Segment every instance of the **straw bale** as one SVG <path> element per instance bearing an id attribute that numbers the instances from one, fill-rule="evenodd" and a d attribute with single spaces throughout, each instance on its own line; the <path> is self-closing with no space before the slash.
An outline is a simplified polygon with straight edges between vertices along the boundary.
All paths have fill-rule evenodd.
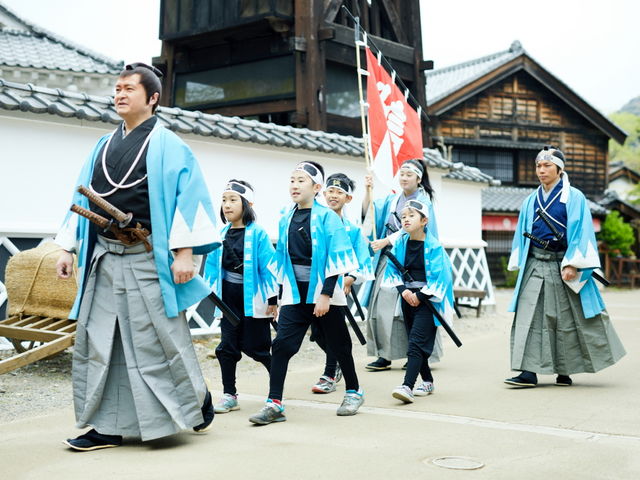
<path id="1" fill-rule="evenodd" d="M 33 315 L 56 318 L 67 318 L 76 296 L 77 288 L 75 273 L 70 279 L 57 279 L 55 266 L 62 248 L 52 242 L 47 242 L 35 248 L 23 251 L 10 258 L 5 271 L 5 283 L 8 299 L 8 315 Z"/>

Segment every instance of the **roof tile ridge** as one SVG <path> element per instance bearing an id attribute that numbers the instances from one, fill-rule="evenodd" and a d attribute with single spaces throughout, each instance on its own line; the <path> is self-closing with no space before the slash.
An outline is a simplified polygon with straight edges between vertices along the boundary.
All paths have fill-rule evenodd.
<path id="1" fill-rule="evenodd" d="M 106 63 L 115 69 L 120 68 L 125 64 L 122 60 L 116 60 L 87 48 L 65 38 L 38 25 L 23 18 L 0 2 L 0 11 L 4 11 L 7 15 L 19 23 L 23 24 L 28 30 L 23 30 L 22 32 L 31 34 L 33 36 L 40 36 L 48 38 L 52 41 L 59 43 L 79 53 L 90 57 L 99 62 Z"/>
<path id="2" fill-rule="evenodd" d="M 527 53 L 523 51 L 525 50 L 513 51 L 510 47 L 509 49 L 497 52 L 460 63 L 434 70 L 430 72 L 427 72 L 427 76 L 433 76 L 438 75 L 442 73 L 448 73 L 455 70 L 459 70 L 471 66 L 476 65 L 490 61 L 500 57 L 507 54 L 518 55 L 522 53 Z"/>
<path id="3" fill-rule="evenodd" d="M 54 42 L 58 43 L 83 55 L 90 57 L 95 60 L 102 63 L 106 63 L 114 69 L 122 69 L 124 65 L 124 60 L 116 60 L 105 55 L 94 51 L 88 48 L 78 44 L 58 34 L 41 27 L 34 25 L 32 28 L 33 33 L 46 38 Z"/>

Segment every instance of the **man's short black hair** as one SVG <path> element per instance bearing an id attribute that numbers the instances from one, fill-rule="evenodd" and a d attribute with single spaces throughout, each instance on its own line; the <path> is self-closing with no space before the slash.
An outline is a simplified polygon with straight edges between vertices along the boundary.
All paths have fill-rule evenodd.
<path id="1" fill-rule="evenodd" d="M 156 93 L 158 93 L 158 101 L 152 106 L 152 113 L 155 113 L 159 103 L 162 92 L 162 87 L 160 79 L 162 75 L 160 71 L 156 68 L 139 62 L 125 66 L 125 69 L 120 72 L 119 78 L 125 78 L 137 74 L 140 76 L 140 83 L 143 87 L 147 96 L 147 104 L 149 103 L 152 96 Z"/>

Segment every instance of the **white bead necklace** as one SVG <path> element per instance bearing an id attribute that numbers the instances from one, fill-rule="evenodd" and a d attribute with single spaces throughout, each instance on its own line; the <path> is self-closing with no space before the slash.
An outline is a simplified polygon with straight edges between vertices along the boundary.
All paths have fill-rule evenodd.
<path id="1" fill-rule="evenodd" d="M 115 187 L 106 193 L 100 193 L 95 190 L 91 183 L 90 188 L 94 193 L 100 197 L 106 197 L 111 195 L 119 189 L 129 189 L 139 184 L 147 178 L 147 173 L 143 177 L 128 184 L 125 183 L 132 173 L 141 158 L 142 154 L 149 142 L 152 135 L 157 128 L 157 125 L 149 132 L 138 153 L 127 172 L 119 183 L 112 180 L 108 172 L 106 162 L 106 156 L 111 141 L 117 130 L 115 130 L 109 138 L 102 153 L 101 163 L 104 175 L 110 185 Z M 124 137 L 124 122 L 122 126 Z"/>

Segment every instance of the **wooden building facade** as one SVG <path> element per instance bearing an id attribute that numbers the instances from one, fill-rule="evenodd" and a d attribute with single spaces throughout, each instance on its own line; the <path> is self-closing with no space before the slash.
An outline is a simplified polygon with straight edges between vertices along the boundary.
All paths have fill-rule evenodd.
<path id="1" fill-rule="evenodd" d="M 345 134 L 361 135 L 356 68 L 354 22 L 343 9 L 343 5 L 361 19 L 361 23 L 423 108 L 426 109 L 424 69 L 431 63 L 422 61 L 422 50 L 419 0 L 161 0 L 160 38 L 163 42 L 161 56 L 154 59 L 154 65 L 165 72 L 163 104 L 188 109 Z"/>
<path id="2" fill-rule="evenodd" d="M 535 172 L 534 158 L 545 144 L 557 145 L 566 155 L 565 167 L 571 183 L 587 195 L 597 232 L 607 210 L 594 202 L 602 198 L 608 184 L 608 143 L 611 138 L 622 144 L 627 134 L 614 124 L 528 55 L 517 40 L 507 50 L 427 73 L 427 98 L 431 135 L 434 143 L 447 152 L 450 160 L 477 167 L 501 182 L 502 186 L 492 186 L 483 190 L 483 238 L 487 243 L 487 257 L 492 278 L 499 283 L 504 279 L 504 265 L 509 255 L 521 203 L 539 184 Z"/>
<path id="3" fill-rule="evenodd" d="M 566 155 L 566 168 L 572 183 L 592 199 L 601 196 L 608 184 L 608 139 L 624 142 L 626 134 L 530 57 L 517 41 L 508 51 L 428 73 L 427 88 L 432 135 L 451 149 L 452 159 L 479 168 L 508 186 L 531 187 L 539 185 L 533 164 L 536 153 L 546 144 L 558 146 Z M 455 78 L 459 84 L 447 84 L 446 77 Z M 429 96 L 431 81 L 436 84 Z M 449 92 L 441 91 L 448 86 Z"/>

